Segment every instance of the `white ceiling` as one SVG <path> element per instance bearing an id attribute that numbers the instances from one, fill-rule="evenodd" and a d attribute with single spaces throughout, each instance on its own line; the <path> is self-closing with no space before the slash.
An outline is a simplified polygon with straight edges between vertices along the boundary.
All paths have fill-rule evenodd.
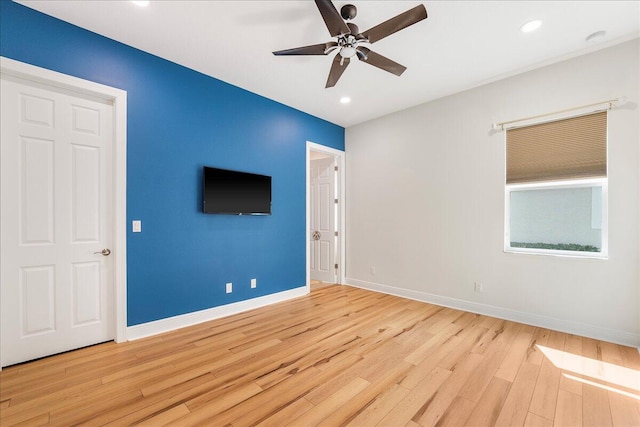
<path id="1" fill-rule="evenodd" d="M 422 1 L 430 17 L 370 46 L 372 50 L 406 66 L 408 70 L 399 77 L 354 59 L 334 88 L 324 89 L 333 56 L 273 56 L 272 51 L 333 41 L 313 1 L 179 1 L 157 0 L 144 9 L 128 1 L 69 1 L 47 0 L 42 1 L 18 1 L 26 6 L 269 98 L 345 127 L 522 72 L 638 37 L 640 30 L 640 1 Z M 350 2 L 358 7 L 358 16 L 353 20 L 363 31 L 417 5 L 420 1 L 333 1 L 337 9 Z M 543 19 L 543 26 L 534 33 L 522 34 L 518 27 L 534 18 Z M 586 43 L 585 38 L 600 29 L 607 32 L 606 40 L 597 44 Z M 338 102 L 342 96 L 349 96 L 353 101 L 345 106 Z"/>

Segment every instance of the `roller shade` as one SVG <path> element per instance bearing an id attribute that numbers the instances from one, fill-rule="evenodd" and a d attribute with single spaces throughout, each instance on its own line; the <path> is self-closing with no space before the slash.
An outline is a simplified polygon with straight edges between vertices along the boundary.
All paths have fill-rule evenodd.
<path id="1" fill-rule="evenodd" d="M 507 184 L 600 177 L 606 177 L 607 171 L 606 146 L 607 132 L 607 111 L 550 122 L 506 130 Z"/>

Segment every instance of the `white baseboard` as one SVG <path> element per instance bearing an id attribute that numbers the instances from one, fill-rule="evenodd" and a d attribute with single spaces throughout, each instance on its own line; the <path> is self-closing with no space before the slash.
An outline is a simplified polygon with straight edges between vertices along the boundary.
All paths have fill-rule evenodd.
<path id="1" fill-rule="evenodd" d="M 629 332 L 615 330 L 568 320 L 560 319 L 484 304 L 400 288 L 351 278 L 346 278 L 346 284 L 351 286 L 410 299 L 442 306 L 466 311 L 539 327 L 610 342 L 627 346 L 636 347 L 640 346 L 640 335 Z"/>
<path id="2" fill-rule="evenodd" d="M 127 327 L 127 340 L 134 340 L 159 334 L 201 323 L 221 318 L 284 301 L 303 296 L 309 293 L 308 287 L 304 286 L 298 288 L 234 303 L 199 311 Z"/>

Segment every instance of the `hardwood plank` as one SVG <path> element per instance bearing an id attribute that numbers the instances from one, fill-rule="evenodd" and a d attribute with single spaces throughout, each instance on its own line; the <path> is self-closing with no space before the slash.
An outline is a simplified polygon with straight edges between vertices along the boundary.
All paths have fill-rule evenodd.
<path id="1" fill-rule="evenodd" d="M 639 391 L 634 382 L 640 371 L 640 356 L 636 349 L 493 318 L 344 286 L 325 286 L 304 297 L 144 339 L 120 344 L 106 343 L 4 369 L 0 374 L 0 426 L 30 425 L 172 425 L 271 426 L 294 425 L 415 426 L 550 425 L 577 425 L 619 426 L 640 425 Z"/>
<path id="2" fill-rule="evenodd" d="M 478 326 L 487 329 L 487 331 L 478 341 L 474 346 L 471 351 L 477 353 L 484 354 L 487 349 L 497 338 L 496 333 L 495 325 L 501 322 L 499 319 L 493 319 L 495 321 L 492 322 L 482 321 L 478 323 Z M 493 318 L 483 318 L 481 319 L 491 319 Z"/>
<path id="3" fill-rule="evenodd" d="M 469 352 L 458 364 L 452 367 L 452 373 L 438 389 L 438 393 L 423 406 L 411 419 L 423 426 L 435 426 L 440 419 L 457 396 L 460 390 L 467 380 L 470 374 L 475 371 L 483 359 L 484 355 Z"/>
<path id="4" fill-rule="evenodd" d="M 132 390 L 127 392 L 123 392 L 119 390 L 104 391 L 106 392 L 86 398 L 83 398 L 73 404 L 50 412 L 50 423 L 57 425 L 75 425 L 89 422 L 96 417 L 109 412 L 114 408 L 134 402 L 142 399 L 142 395 L 139 390 Z"/>
<path id="5" fill-rule="evenodd" d="M 188 407 L 184 404 L 180 404 L 160 413 L 141 422 L 136 424 L 139 427 L 159 427 L 168 425 L 190 413 Z"/>
<path id="6" fill-rule="evenodd" d="M 477 403 L 482 398 L 485 391 L 491 382 L 498 368 L 506 356 L 509 348 L 508 344 L 496 340 L 484 355 L 484 358 L 476 370 L 471 375 L 460 391 L 459 396 Z"/>
<path id="7" fill-rule="evenodd" d="M 507 381 L 497 377 L 493 377 L 485 392 L 481 397 L 474 409 L 466 421 L 465 425 L 476 426 L 490 426 L 494 425 L 503 407 L 512 384 Z"/>
<path id="8" fill-rule="evenodd" d="M 444 358 L 458 346 L 462 339 L 456 336 L 450 336 L 443 339 L 442 343 L 432 350 L 433 351 L 418 364 L 415 369 L 411 370 L 405 378 L 399 383 L 405 387 L 411 389 L 415 388 L 418 384 L 426 378 L 433 369 L 437 367 Z M 408 357 L 404 359 L 407 361 Z"/>
<path id="9" fill-rule="evenodd" d="M 328 398 L 338 389 L 343 387 L 358 377 L 356 373 L 350 370 L 346 370 L 315 389 L 305 396 L 305 400 L 306 400 L 315 406 Z"/>
<path id="10" fill-rule="evenodd" d="M 180 405 L 184 405 L 187 401 L 210 391 L 215 386 L 212 386 L 213 376 L 209 373 L 154 395 L 125 405 L 121 405 L 99 416 L 94 417 L 92 421 L 97 425 L 116 426 L 132 425 L 154 417 L 169 409 Z"/>
<path id="11" fill-rule="evenodd" d="M 524 325 L 517 323 L 509 321 L 504 320 L 500 320 L 496 325 L 495 334 L 495 339 L 506 342 L 512 345 Z"/>
<path id="12" fill-rule="evenodd" d="M 627 395 L 623 395 L 617 392 L 612 391 L 608 391 L 609 402 L 611 410 L 612 424 L 619 426 L 640 426 L 640 402 L 639 404 L 640 396 L 636 394 L 637 398 L 635 399 Z"/>
<path id="13" fill-rule="evenodd" d="M 440 387 L 452 373 L 442 368 L 436 367 L 403 399 L 376 425 L 382 426 L 395 425 L 404 425 L 414 418 L 417 414 L 421 414 L 424 407 L 429 405 L 434 396 L 438 391 Z"/>
<path id="14" fill-rule="evenodd" d="M 3 410 L 7 408 L 11 405 L 11 401 L 12 400 L 8 399 L 0 402 L 0 409 Z"/>
<path id="15" fill-rule="evenodd" d="M 196 367 L 179 371 L 168 377 L 160 381 L 155 382 L 142 388 L 142 395 L 149 396 L 160 391 L 188 381 L 211 372 L 215 374 L 222 369 L 228 368 L 229 365 L 238 363 L 243 364 L 247 362 L 247 358 L 259 352 L 281 343 L 279 340 L 270 340 L 255 347 L 239 353 L 230 353 L 225 357 L 213 358 L 208 363 L 204 363 Z"/>
<path id="16" fill-rule="evenodd" d="M 346 337 L 334 336 L 333 339 L 325 342 L 326 347 L 322 348 L 318 346 L 310 346 L 306 349 L 292 354 L 281 361 L 278 367 L 256 379 L 257 384 L 266 389 L 296 374 L 298 372 L 313 367 L 320 370 L 331 370 L 336 366 L 340 366 L 346 361 L 351 365 L 358 363 L 362 358 L 359 354 L 355 354 L 347 350 L 354 347 L 357 337 Z"/>
<path id="17" fill-rule="evenodd" d="M 108 371 L 108 369 L 118 369 L 128 366 L 126 362 L 122 364 L 112 364 L 105 370 L 68 373 L 64 370 L 54 369 L 53 373 L 47 370 L 41 371 L 29 371 L 24 377 L 24 381 L 12 384 L 3 382 L 2 387 L 2 393 L 11 395 L 14 405 L 54 392 L 62 387 L 72 387 L 94 379 L 97 373 L 103 373 Z"/>
<path id="18" fill-rule="evenodd" d="M 204 347 L 196 347 L 192 349 L 184 350 L 178 353 L 174 353 L 173 356 L 169 356 L 169 359 L 177 372 L 179 372 L 195 368 L 203 364 L 208 363 L 216 359 L 224 359 L 229 356 L 231 356 L 231 352 L 225 346 L 221 347 L 216 345 L 212 345 Z M 162 360 L 166 360 L 164 356 L 160 356 Z"/>
<path id="19" fill-rule="evenodd" d="M 399 385 L 395 384 L 386 390 L 372 401 L 368 403 L 360 409 L 353 419 L 349 420 L 346 425 L 351 426 L 372 426 L 377 424 L 412 391 Z"/>
<path id="20" fill-rule="evenodd" d="M 550 335 L 551 330 L 540 328 L 536 328 L 533 334 L 528 348 L 526 354 L 525 358 L 526 362 L 539 365 L 543 362 L 544 356 L 539 347 L 547 345 Z"/>
<path id="21" fill-rule="evenodd" d="M 216 422 L 223 425 L 229 423 L 244 425 L 250 425 L 262 422 L 298 399 L 307 395 L 330 379 L 350 368 L 362 357 L 357 354 L 353 354 L 333 365 L 330 369 L 320 370 L 313 366 L 297 372 L 285 381 L 279 383 L 248 400 L 245 405 L 232 408 L 216 418 Z M 251 411 L 246 410 L 251 407 Z"/>
<path id="22" fill-rule="evenodd" d="M 554 420 L 554 425 L 559 427 L 568 426 L 579 426 L 583 425 L 582 418 L 582 396 L 565 390 L 561 390 L 558 392 L 557 405 Z"/>
<path id="23" fill-rule="evenodd" d="M 498 377 L 510 382 L 513 382 L 520 367 L 530 347 L 532 335 L 529 331 L 524 331 L 518 333 L 507 355 L 498 369 L 495 375 Z"/>
<path id="24" fill-rule="evenodd" d="M 529 411 L 525 420 L 524 427 L 552 427 L 554 423 L 550 420 L 535 414 Z"/>
<path id="25" fill-rule="evenodd" d="M 640 353 L 637 348 L 635 348 L 624 346 L 619 346 L 620 351 L 624 367 L 630 368 L 635 370 L 640 371 Z"/>
<path id="26" fill-rule="evenodd" d="M 539 366 L 524 362 L 520 368 L 512 385 L 504 405 L 494 425 L 507 427 L 523 425 L 528 412 L 528 408 L 538 375 Z"/>
<path id="27" fill-rule="evenodd" d="M 566 336 L 564 349 L 565 353 L 565 358 L 582 355 L 582 337 L 571 335 Z M 559 389 L 579 395 L 582 395 L 582 383 L 569 378 L 565 375 L 561 375 Z"/>
<path id="28" fill-rule="evenodd" d="M 285 382 L 281 382 L 246 401 L 244 405 L 238 405 L 212 418 L 213 423 L 217 425 L 224 425 L 228 424 L 241 425 L 250 425 L 257 424 L 271 417 L 275 414 L 295 401 L 306 396 L 309 392 L 317 387 L 321 383 L 323 378 L 331 377 L 318 369 L 312 367 L 297 373 Z M 320 382 L 315 380 L 320 378 Z"/>
<path id="29" fill-rule="evenodd" d="M 396 366 L 406 366 L 408 368 L 411 364 L 403 360 L 410 350 L 403 346 L 399 345 L 392 340 L 377 348 L 375 351 L 365 353 L 362 360 L 354 368 L 354 372 L 364 379 L 372 383 L 385 376 L 388 371 L 392 371 Z"/>
<path id="30" fill-rule="evenodd" d="M 542 363 L 533 394 L 529 407 L 529 411 L 546 419 L 550 420 L 554 419 L 560 380 L 561 370 L 546 358 Z"/>
<path id="31" fill-rule="evenodd" d="M 587 384 L 583 384 L 583 426 L 596 427 L 603 427 L 612 426 L 613 424 L 607 390 Z"/>
<path id="32" fill-rule="evenodd" d="M 623 361 L 621 353 L 618 345 L 604 341 L 600 341 L 600 346 L 602 350 L 602 360 L 605 362 L 621 365 Z"/>
<path id="33" fill-rule="evenodd" d="M 426 357 L 432 357 L 434 350 L 438 350 L 440 348 L 447 342 L 454 340 L 456 345 L 459 342 L 463 340 L 455 335 L 462 329 L 456 325 L 448 323 L 442 326 L 440 332 L 436 334 L 410 353 L 405 358 L 406 361 L 415 365 L 420 364 Z M 447 353 L 455 347 L 454 343 L 451 343 L 452 347 Z"/>
<path id="34" fill-rule="evenodd" d="M 486 329 L 473 325 L 471 325 L 466 327 L 456 334 L 462 340 L 447 356 L 439 362 L 438 366 L 451 370 L 464 359 L 470 357 L 481 360 L 481 358 L 476 358 L 477 353 L 469 354 L 473 348 L 487 331 Z"/>
<path id="35" fill-rule="evenodd" d="M 280 427 L 287 424 L 291 420 L 299 418 L 303 414 L 312 409 L 314 405 L 303 397 L 294 401 L 278 412 L 267 418 L 258 424 L 256 425 L 259 427 Z"/>
<path id="36" fill-rule="evenodd" d="M 481 425 L 474 422 L 466 423 L 477 404 L 477 403 L 458 396 L 454 400 L 437 423 L 437 427 L 458 427 L 468 425 L 468 426 L 477 427 Z"/>
<path id="37" fill-rule="evenodd" d="M 11 424 L 12 426 L 19 427 L 25 427 L 44 426 L 49 424 L 50 418 L 48 413 L 46 414 L 42 414 L 26 420 L 15 424 Z"/>
<path id="38" fill-rule="evenodd" d="M 359 393 L 367 388 L 371 383 L 361 378 L 356 378 L 310 410 L 306 412 L 299 417 L 292 420 L 287 425 L 295 426 L 320 425 L 322 421 L 326 419 L 328 415 L 334 412 Z"/>
<path id="39" fill-rule="evenodd" d="M 339 408 L 332 411 L 331 415 L 324 419 L 319 425 L 329 427 L 337 425 L 344 425 L 348 423 L 358 416 L 364 408 L 366 408 L 382 395 L 392 384 L 397 384 L 398 380 L 404 376 L 406 372 L 415 367 L 407 362 L 402 361 L 385 372 L 372 383 L 360 392 L 355 395 L 343 405 Z"/>
<path id="40" fill-rule="evenodd" d="M 192 414 L 217 414 L 222 412 L 237 405 L 241 402 L 245 401 L 263 391 L 259 386 L 253 383 L 248 384 L 236 387 L 230 390 L 217 390 L 213 393 L 209 393 L 198 396 L 186 402 L 186 405 Z M 184 417 L 183 421 L 188 422 L 189 418 Z M 197 416 L 193 418 L 199 418 Z"/>
<path id="41" fill-rule="evenodd" d="M 495 331 L 497 328 L 496 324 L 497 325 L 504 321 L 503 320 L 493 317 L 485 316 L 481 316 L 478 325 L 485 328 Z"/>
<path id="42" fill-rule="evenodd" d="M 416 323 L 409 328 L 403 328 L 402 331 L 395 335 L 393 338 L 395 342 L 407 348 L 417 349 L 421 345 L 435 335 L 429 332 L 429 328 L 424 321 Z"/>
<path id="43" fill-rule="evenodd" d="M 479 320 L 481 316 L 477 314 L 473 313 L 465 312 L 460 312 L 460 314 L 452 323 L 464 328 L 473 326 L 478 324 Z"/>
<path id="44" fill-rule="evenodd" d="M 68 387 L 60 387 L 48 394 L 35 394 L 31 399 L 23 401 L 19 403 L 14 403 L 12 398 L 11 407 L 4 409 L 0 412 L 0 417 L 2 424 L 6 423 L 9 425 L 12 423 L 19 422 L 37 415 L 48 414 L 50 411 L 63 408 L 78 396 L 82 396 L 90 390 L 99 388 L 102 384 L 99 378 L 91 381 L 87 381 Z"/>

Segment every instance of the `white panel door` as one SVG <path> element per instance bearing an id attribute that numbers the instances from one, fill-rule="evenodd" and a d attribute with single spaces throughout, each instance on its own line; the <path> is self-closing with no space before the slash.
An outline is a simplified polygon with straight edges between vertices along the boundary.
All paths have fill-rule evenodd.
<path id="1" fill-rule="evenodd" d="M 1 84 L 0 216 L 1 220 L 0 275 L 1 304 L 1 361 L 5 366 L 113 339 L 115 332 L 112 269 L 110 254 L 112 217 L 111 158 L 113 123 L 113 107 L 107 103 L 44 86 L 3 78 Z"/>
<path id="2" fill-rule="evenodd" d="M 311 204 L 310 221 L 310 273 L 311 279 L 331 283 L 336 283 L 335 255 L 336 251 L 335 220 L 336 216 L 335 163 L 333 158 L 311 160 L 310 175 L 310 200 Z"/>

